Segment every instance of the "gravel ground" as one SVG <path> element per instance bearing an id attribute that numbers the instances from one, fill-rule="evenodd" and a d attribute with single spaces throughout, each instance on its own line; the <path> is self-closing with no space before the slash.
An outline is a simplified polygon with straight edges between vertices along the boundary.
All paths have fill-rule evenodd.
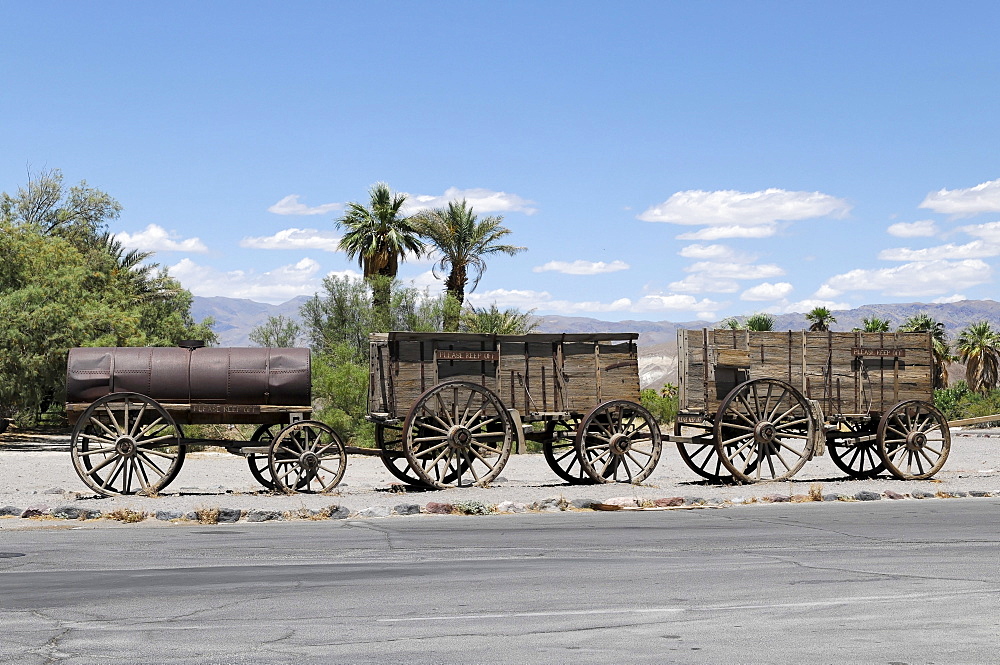
<path id="1" fill-rule="evenodd" d="M 705 484 L 682 461 L 673 444 L 665 442 L 664 453 L 655 472 L 640 486 L 613 484 L 580 486 L 563 483 L 549 468 L 541 454 L 512 455 L 500 478 L 489 487 L 422 491 L 400 485 L 376 457 L 350 456 L 347 471 L 337 491 L 324 495 L 276 495 L 265 491 L 253 480 L 244 458 L 226 453 L 205 452 L 189 454 L 178 476 L 160 497 L 97 497 L 77 477 L 70 460 L 68 435 L 9 432 L 0 436 L 0 517 L 0 529 L 50 524 L 55 517 L 84 519 L 101 517 L 122 519 L 140 512 L 154 520 L 247 521 L 304 518 L 378 517 L 435 512 L 477 513 L 485 510 L 510 512 L 586 508 L 593 503 L 650 508 L 724 507 L 808 500 L 810 496 L 827 500 L 908 500 L 1000 496 L 1000 430 L 954 430 L 951 454 L 945 466 L 935 479 L 927 481 L 900 481 L 887 476 L 869 480 L 847 480 L 827 457 L 818 457 L 806 465 L 792 481 L 739 486 Z"/>

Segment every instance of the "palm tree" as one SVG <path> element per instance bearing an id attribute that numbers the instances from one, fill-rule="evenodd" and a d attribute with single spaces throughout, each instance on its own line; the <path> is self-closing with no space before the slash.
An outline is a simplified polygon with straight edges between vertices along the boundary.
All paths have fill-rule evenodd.
<path id="1" fill-rule="evenodd" d="M 957 350 L 961 361 L 966 364 L 966 379 L 970 389 L 979 393 L 984 394 L 997 387 L 1000 376 L 1000 334 L 993 330 L 989 322 L 984 320 L 970 325 L 961 331 L 957 340 Z"/>
<path id="2" fill-rule="evenodd" d="M 384 320 L 388 319 L 391 284 L 398 272 L 398 266 L 408 253 L 419 255 L 424 251 L 424 244 L 420 239 L 411 219 L 402 215 L 401 209 L 406 199 L 405 194 L 393 193 L 387 183 L 377 182 L 369 189 L 370 201 L 368 206 L 355 202 L 348 203 L 344 215 L 336 222 L 338 227 L 347 230 L 339 243 L 339 248 L 345 251 L 350 259 L 357 259 L 365 279 L 371 284 L 374 308 Z"/>
<path id="3" fill-rule="evenodd" d="M 889 320 L 873 316 L 874 317 L 864 317 L 862 320 L 862 327 L 858 328 L 854 328 L 854 331 L 870 332 L 874 333 L 883 332 L 889 332 L 890 328 L 890 324 Z"/>
<path id="4" fill-rule="evenodd" d="M 457 331 L 459 322 L 459 311 L 463 304 L 470 278 L 472 283 L 469 292 L 474 291 L 486 269 L 485 256 L 501 253 L 513 256 L 527 248 L 501 243 L 500 240 L 512 232 L 501 224 L 504 219 L 500 216 L 490 216 L 479 220 L 465 200 L 460 202 L 450 202 L 447 208 L 431 211 L 418 216 L 415 225 L 419 233 L 430 241 L 441 256 L 433 268 L 435 276 L 439 276 L 438 271 L 449 273 L 445 282 L 445 291 L 458 305 L 447 312 L 444 327 L 444 331 Z"/>
<path id="5" fill-rule="evenodd" d="M 817 306 L 805 315 L 807 320 L 812 322 L 809 328 L 810 331 L 829 331 L 829 325 L 836 322 L 837 320 L 828 308 L 821 306 Z"/>
<path id="6" fill-rule="evenodd" d="M 774 317 L 765 313 L 756 313 L 747 317 L 741 321 L 736 317 L 731 317 L 724 320 L 718 325 L 723 329 L 739 330 L 762 331 L 773 331 L 773 327 L 775 322 Z"/>
<path id="7" fill-rule="evenodd" d="M 495 303 L 488 308 L 477 309 L 471 306 L 462 315 L 462 327 L 464 331 L 475 333 L 521 335 L 532 332 L 538 325 L 538 321 L 532 317 L 533 310 L 522 312 L 514 308 L 500 310 Z"/>
<path id="8" fill-rule="evenodd" d="M 755 313 L 748 317 L 745 322 L 746 329 L 752 331 L 773 331 L 775 321 L 773 316 L 765 313 Z"/>
<path id="9" fill-rule="evenodd" d="M 935 360 L 935 389 L 942 389 L 947 388 L 948 382 L 948 374 L 947 365 L 956 359 L 951 352 L 951 347 L 946 335 L 944 324 L 925 313 L 919 313 L 905 320 L 897 329 L 901 332 L 930 332 L 932 339 L 932 349 Z"/>

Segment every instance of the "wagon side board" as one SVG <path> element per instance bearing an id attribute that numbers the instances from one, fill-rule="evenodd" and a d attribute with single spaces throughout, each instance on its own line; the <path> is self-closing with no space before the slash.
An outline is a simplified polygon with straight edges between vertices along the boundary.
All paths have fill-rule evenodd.
<path id="1" fill-rule="evenodd" d="M 507 408 L 516 410 L 530 420 L 529 414 L 560 413 L 585 413 L 599 403 L 614 399 L 639 400 L 637 333 L 491 335 L 483 334 L 391 332 L 371 336 L 370 354 L 369 413 L 378 418 L 401 420 L 423 392 L 445 381 L 466 381 L 487 387 L 498 395 Z"/>
<path id="2" fill-rule="evenodd" d="M 712 415 L 730 390 L 744 380 L 770 378 L 782 380 L 797 388 L 808 399 L 817 401 L 824 414 L 858 415 L 884 413 L 900 402 L 913 399 L 932 402 L 934 363 L 930 333 L 888 333 L 809 331 L 768 332 L 724 329 L 682 330 L 678 331 L 678 377 L 681 413 Z"/>

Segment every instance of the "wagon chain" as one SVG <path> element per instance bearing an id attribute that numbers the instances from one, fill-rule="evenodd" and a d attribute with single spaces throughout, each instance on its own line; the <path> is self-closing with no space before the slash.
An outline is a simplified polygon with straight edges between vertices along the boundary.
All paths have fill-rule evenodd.
<path id="1" fill-rule="evenodd" d="M 532 405 L 537 412 L 538 409 L 537 404 L 531 395 L 525 383 L 523 376 L 520 372 L 515 372 L 519 382 L 524 390 L 525 394 Z"/>

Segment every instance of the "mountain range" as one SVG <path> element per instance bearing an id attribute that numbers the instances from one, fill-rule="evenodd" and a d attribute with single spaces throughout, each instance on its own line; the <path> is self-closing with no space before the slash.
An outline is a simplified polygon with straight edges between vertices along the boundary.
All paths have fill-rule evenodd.
<path id="1" fill-rule="evenodd" d="M 665 382 L 674 382 L 676 373 L 676 332 L 678 328 L 717 327 L 719 323 L 701 320 L 684 322 L 627 320 L 614 322 L 590 318 L 546 315 L 537 317 L 538 325 L 535 331 L 548 333 L 639 332 L 640 378 L 642 386 L 658 388 Z M 906 303 L 865 305 L 854 309 L 833 311 L 836 321 L 830 329 L 848 331 L 861 326 L 864 318 L 876 317 L 888 320 L 893 329 L 908 318 L 922 312 L 945 324 L 946 330 L 952 339 L 967 325 L 984 319 L 1000 330 L 1000 302 L 989 300 L 965 300 L 951 303 Z M 268 317 L 280 315 L 297 320 L 300 308 L 309 298 L 303 295 L 276 306 L 245 299 L 194 296 L 191 314 L 199 321 L 206 317 L 213 317 L 220 346 L 249 346 L 249 332 L 267 321 Z M 775 315 L 774 330 L 799 330 L 809 327 L 804 313 Z"/>

